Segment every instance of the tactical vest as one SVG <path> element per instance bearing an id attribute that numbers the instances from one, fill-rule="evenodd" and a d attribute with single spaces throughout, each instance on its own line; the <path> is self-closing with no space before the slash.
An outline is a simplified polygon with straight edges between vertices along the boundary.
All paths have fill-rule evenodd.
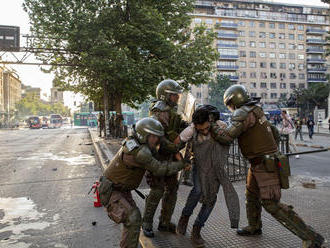
<path id="1" fill-rule="evenodd" d="M 115 184 L 119 185 L 123 189 L 128 190 L 132 190 L 138 188 L 142 180 L 146 170 L 142 168 L 140 164 L 135 161 L 135 156 L 139 150 L 139 148 L 134 149 L 133 151 L 129 152 L 125 146 L 122 146 L 115 156 L 111 161 L 107 169 L 105 170 L 104 175 Z"/>
<path id="2" fill-rule="evenodd" d="M 249 159 L 276 152 L 278 148 L 277 147 L 276 143 L 271 130 L 270 124 L 266 118 L 262 109 L 256 106 L 251 112 L 253 113 L 256 119 L 255 125 L 249 128 L 238 137 L 238 142 L 243 156 Z"/>

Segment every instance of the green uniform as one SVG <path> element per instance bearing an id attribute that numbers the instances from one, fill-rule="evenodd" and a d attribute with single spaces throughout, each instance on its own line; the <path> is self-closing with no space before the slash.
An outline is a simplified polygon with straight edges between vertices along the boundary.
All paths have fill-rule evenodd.
<path id="1" fill-rule="evenodd" d="M 105 122 L 104 124 L 105 119 L 103 114 L 100 114 L 98 121 L 100 135 L 99 133 L 100 138 L 102 135 L 102 131 L 104 130 L 104 126 Z"/>
<path id="2" fill-rule="evenodd" d="M 269 168 L 266 158 L 276 157 L 278 150 L 276 142 L 279 136 L 276 131 L 267 120 L 262 109 L 257 106 L 252 104 L 252 106 L 241 106 L 233 112 L 232 123 L 226 130 L 212 130 L 217 140 L 228 143 L 237 138 L 243 156 L 249 160 L 251 166 L 248 172 L 246 187 L 246 208 L 248 221 L 249 225 L 237 233 L 242 235 L 255 234 L 261 234 L 261 226 L 262 228 L 261 215 L 262 207 L 284 226 L 305 241 L 318 240 L 321 244 L 322 237 L 314 231 L 311 227 L 306 225 L 302 219 L 293 211 L 293 207 L 284 204 L 280 202 L 281 194 L 281 187 L 279 175 L 277 169 Z M 320 247 L 318 246 L 309 246 L 312 247 Z"/>
<path id="3" fill-rule="evenodd" d="M 162 199 L 162 204 L 160 220 L 160 225 L 169 227 L 171 219 L 177 199 L 178 181 L 178 175 L 176 174 L 170 176 L 160 177 L 152 173 L 147 173 L 147 181 L 151 188 L 150 192 L 146 200 L 145 209 L 143 219 L 143 227 L 147 229 L 152 230 L 154 215 L 161 199 Z M 171 107 L 164 101 L 160 100 L 153 104 L 150 109 L 150 115 L 152 116 L 162 123 L 165 131 L 165 138 L 160 147 L 158 156 L 161 161 L 169 161 L 173 160 L 173 156 L 178 150 L 168 145 L 168 141 L 173 142 L 178 136 L 180 132 L 186 125 L 181 116 L 177 114 L 176 107 Z"/>
<path id="4" fill-rule="evenodd" d="M 155 175 L 160 176 L 169 176 L 175 174 L 184 167 L 184 163 L 180 161 L 172 162 L 156 160 L 154 156 L 156 152 L 152 152 L 146 144 L 140 144 L 138 140 L 133 137 L 128 137 L 121 148 L 112 160 L 104 173 L 105 177 L 113 183 L 112 190 L 109 203 L 107 207 L 108 216 L 117 223 L 123 223 L 124 227 L 120 247 L 134 248 L 138 246 L 138 241 L 141 223 L 141 214 L 134 201 L 131 194 L 131 190 L 137 189 L 142 180 L 146 170 L 151 172 Z"/>

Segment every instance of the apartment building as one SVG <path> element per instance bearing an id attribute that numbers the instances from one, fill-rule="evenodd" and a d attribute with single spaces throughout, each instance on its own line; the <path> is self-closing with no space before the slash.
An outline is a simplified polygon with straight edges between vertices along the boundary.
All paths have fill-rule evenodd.
<path id="1" fill-rule="evenodd" d="M 4 70 L 2 74 L 3 86 L 4 109 L 4 110 L 7 114 L 8 112 L 16 109 L 16 104 L 20 101 L 21 97 L 21 82 L 18 75 L 15 72 L 7 70 Z"/>
<path id="2" fill-rule="evenodd" d="M 244 85 L 253 96 L 261 97 L 262 103 L 275 103 L 281 98 L 288 98 L 296 88 L 305 88 L 314 83 L 326 83 L 327 61 L 324 56 L 325 52 L 326 37 L 330 22 L 329 9 L 325 7 L 319 7 L 259 1 L 239 1 L 219 0 L 217 1 L 196 1 L 193 16 L 193 26 L 203 24 L 217 32 L 217 40 L 215 45 L 220 54 L 216 66 L 219 74 L 228 76 L 232 82 Z M 192 87 L 192 92 L 202 104 L 208 101 L 208 87 L 205 85 L 200 87 Z"/>

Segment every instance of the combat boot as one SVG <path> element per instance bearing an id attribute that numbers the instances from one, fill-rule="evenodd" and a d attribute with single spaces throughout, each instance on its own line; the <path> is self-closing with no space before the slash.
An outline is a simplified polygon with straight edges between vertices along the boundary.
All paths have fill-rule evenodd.
<path id="1" fill-rule="evenodd" d="M 201 227 L 199 226 L 194 225 L 193 228 L 191 236 L 191 238 L 193 242 L 195 247 L 204 247 L 205 243 L 205 242 L 201 236 L 200 231 L 201 233 Z"/>
<path id="2" fill-rule="evenodd" d="M 167 232 L 176 233 L 176 226 L 175 224 L 170 222 L 171 223 L 165 223 L 159 222 L 158 229 L 159 231 L 163 232 Z"/>
<path id="3" fill-rule="evenodd" d="M 179 220 L 177 228 L 177 233 L 183 235 L 187 234 L 186 233 L 187 227 L 189 220 L 190 216 L 188 216 L 182 215 Z"/>
<path id="4" fill-rule="evenodd" d="M 324 243 L 324 239 L 321 235 L 317 234 L 316 235 L 316 236 L 314 240 L 303 241 L 303 248 L 320 248 L 324 247 L 321 245 Z"/>

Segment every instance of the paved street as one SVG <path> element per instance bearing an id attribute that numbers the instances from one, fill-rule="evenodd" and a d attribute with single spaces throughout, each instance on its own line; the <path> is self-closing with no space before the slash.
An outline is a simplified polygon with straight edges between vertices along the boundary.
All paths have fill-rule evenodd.
<path id="1" fill-rule="evenodd" d="M 87 194 L 92 184 L 101 173 L 99 167 L 95 165 L 91 142 L 87 129 L 68 129 L 10 130 L 4 131 L 0 129 L 0 248 L 32 248 L 39 247 L 43 248 L 54 247 L 60 248 L 71 247 L 77 248 L 104 247 L 118 247 L 120 234 L 119 227 L 109 221 L 103 208 L 93 208 L 93 198 Z M 96 221 L 96 226 L 92 225 L 92 221 Z"/>

